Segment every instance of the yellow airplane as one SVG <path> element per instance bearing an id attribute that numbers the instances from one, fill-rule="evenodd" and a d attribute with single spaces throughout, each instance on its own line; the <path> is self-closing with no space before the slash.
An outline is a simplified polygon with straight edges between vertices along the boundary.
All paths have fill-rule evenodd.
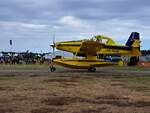
<path id="1" fill-rule="evenodd" d="M 96 70 L 96 67 L 106 66 L 113 65 L 117 65 L 121 63 L 121 62 L 117 61 L 119 62 L 108 61 L 103 59 L 98 59 L 97 55 L 114 55 L 127 56 L 133 58 L 135 58 L 141 55 L 140 48 L 140 40 L 139 33 L 135 32 L 132 32 L 128 40 L 125 45 L 121 45 L 114 42 L 112 39 L 101 35 L 93 37 L 94 38 L 89 39 L 74 41 L 58 42 L 51 45 L 52 47 L 57 49 L 60 50 L 72 53 L 74 54 L 74 57 L 72 58 L 65 58 L 53 59 L 51 64 L 50 67 L 51 72 L 53 72 L 57 69 L 53 66 L 56 65 L 60 65 L 65 67 L 81 69 L 88 69 L 88 71 L 93 72 L 97 71 Z"/>

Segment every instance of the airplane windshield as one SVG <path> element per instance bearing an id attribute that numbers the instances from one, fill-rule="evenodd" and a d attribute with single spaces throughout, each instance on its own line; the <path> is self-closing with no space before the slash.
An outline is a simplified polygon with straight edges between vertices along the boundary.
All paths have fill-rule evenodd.
<path id="1" fill-rule="evenodd" d="M 108 43 L 108 39 L 97 39 L 97 43 L 98 42 L 106 44 Z"/>
<path id="2" fill-rule="evenodd" d="M 106 43 L 108 43 L 108 39 L 102 39 L 102 43 L 108 44 Z"/>

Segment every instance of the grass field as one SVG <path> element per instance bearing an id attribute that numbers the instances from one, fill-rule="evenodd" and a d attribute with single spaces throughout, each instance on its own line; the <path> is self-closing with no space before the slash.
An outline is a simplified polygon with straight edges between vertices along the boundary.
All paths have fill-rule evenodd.
<path id="1" fill-rule="evenodd" d="M 110 67 L 98 69 L 97 73 L 90 73 L 86 71 L 74 70 L 69 70 L 58 67 L 58 70 L 54 73 L 50 73 L 46 65 L 37 66 L 29 65 L 19 65 L 13 66 L 5 65 L 0 67 L 0 113 L 149 113 L 150 105 L 150 73 L 148 68 L 136 67 Z"/>

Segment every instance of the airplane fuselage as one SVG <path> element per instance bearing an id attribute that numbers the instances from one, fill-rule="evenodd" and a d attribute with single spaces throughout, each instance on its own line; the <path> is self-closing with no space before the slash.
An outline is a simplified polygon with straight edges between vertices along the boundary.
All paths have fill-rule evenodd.
<path id="1" fill-rule="evenodd" d="M 96 71 L 96 67 L 112 65 L 123 65 L 123 63 L 121 60 L 116 62 L 109 60 L 110 61 L 103 59 L 103 60 L 98 58 L 97 55 L 118 55 L 123 56 L 136 57 L 141 55 L 140 48 L 140 42 L 139 33 L 135 32 L 132 32 L 126 44 L 124 45 L 117 44 L 110 38 L 103 36 L 99 36 L 101 35 L 96 36 L 91 39 L 81 40 L 77 41 L 73 41 L 59 42 L 53 44 L 55 45 L 50 45 L 54 48 L 55 47 L 56 49 L 72 53 L 76 56 L 80 56 L 84 57 L 82 59 L 75 57 L 68 59 L 63 58 L 61 59 L 53 59 L 53 63 L 59 65 L 61 65 L 65 67 L 73 68 L 77 68 L 82 69 L 82 68 L 87 69 L 92 72 L 94 72 Z M 51 70 L 52 72 L 54 68 L 51 65 Z"/>
<path id="2" fill-rule="evenodd" d="M 127 46 L 121 45 L 108 45 L 104 43 L 98 42 L 99 46 L 100 44 L 99 52 L 98 50 L 97 54 L 102 54 L 111 55 L 115 54 L 123 56 L 138 56 L 142 53 L 140 53 L 139 48 L 135 48 Z M 60 42 L 56 43 L 56 48 L 60 50 L 62 50 L 68 52 L 72 52 L 70 53 L 76 54 L 78 51 L 78 54 L 76 55 L 80 56 L 84 56 L 84 52 L 80 51 L 79 50 L 82 44 L 82 41 L 70 41 L 66 42 Z"/>

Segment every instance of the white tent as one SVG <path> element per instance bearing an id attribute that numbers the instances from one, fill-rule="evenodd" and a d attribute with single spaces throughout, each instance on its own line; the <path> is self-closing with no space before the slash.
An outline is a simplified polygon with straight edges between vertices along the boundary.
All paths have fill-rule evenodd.
<path id="1" fill-rule="evenodd" d="M 3 55 L 0 51 L 0 57 L 4 56 Z"/>

